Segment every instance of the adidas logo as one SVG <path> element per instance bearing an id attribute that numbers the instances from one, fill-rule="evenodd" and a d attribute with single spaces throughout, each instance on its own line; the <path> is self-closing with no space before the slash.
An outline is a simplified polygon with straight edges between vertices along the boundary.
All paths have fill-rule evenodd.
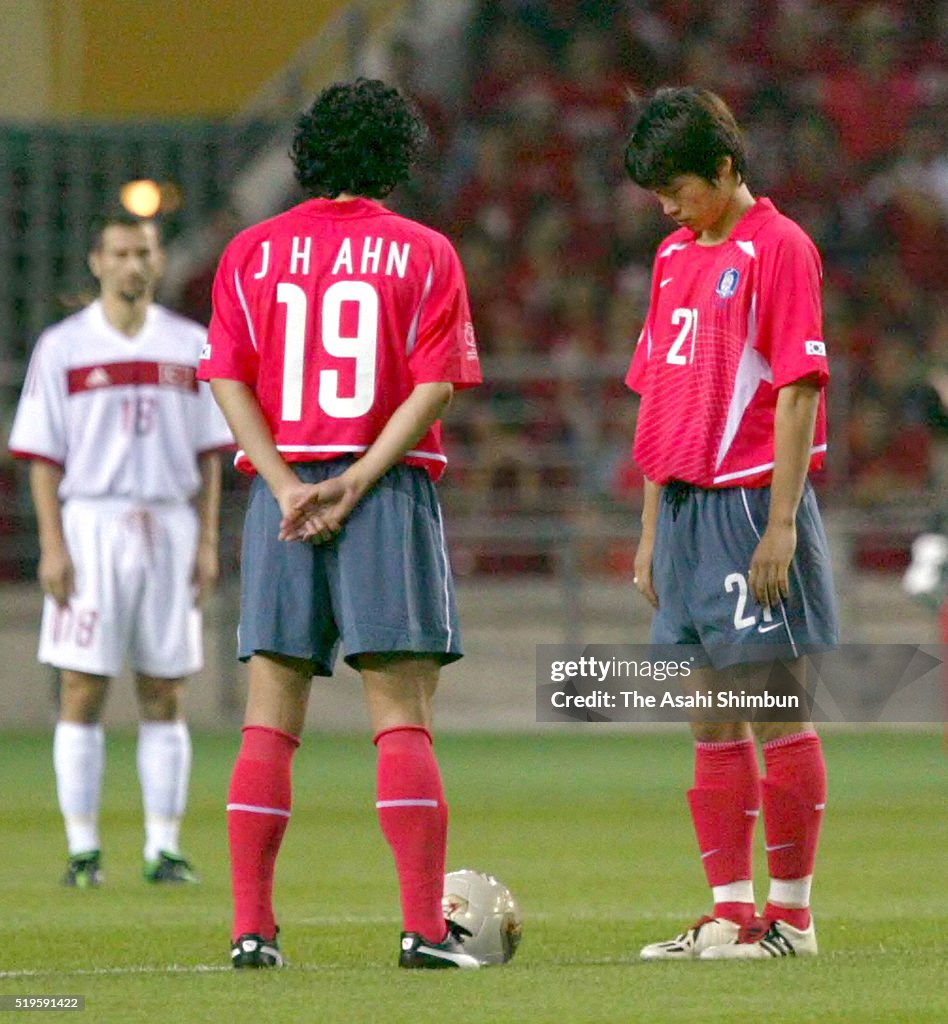
<path id="1" fill-rule="evenodd" d="M 85 387 L 90 388 L 101 387 L 110 385 L 112 381 L 110 376 L 104 367 L 97 367 L 90 371 L 85 380 Z"/>

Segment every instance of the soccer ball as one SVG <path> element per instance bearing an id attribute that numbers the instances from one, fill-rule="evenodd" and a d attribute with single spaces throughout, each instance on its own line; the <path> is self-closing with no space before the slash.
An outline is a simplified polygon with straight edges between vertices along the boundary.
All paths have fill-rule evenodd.
<path id="1" fill-rule="evenodd" d="M 445 877 L 442 904 L 445 918 L 471 934 L 462 934 L 463 949 L 486 964 L 504 964 L 512 958 L 520 942 L 522 925 L 519 907 L 508 888 L 492 875 L 469 869 L 462 869 L 448 873 Z"/>

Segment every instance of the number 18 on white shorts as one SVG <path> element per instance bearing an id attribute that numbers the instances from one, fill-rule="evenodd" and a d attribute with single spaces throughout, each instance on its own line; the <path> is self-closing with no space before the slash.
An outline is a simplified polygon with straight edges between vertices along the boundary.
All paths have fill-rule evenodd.
<path id="1" fill-rule="evenodd" d="M 44 605 L 38 659 L 55 667 L 106 676 L 118 676 L 127 660 L 134 671 L 161 678 L 180 678 L 202 668 L 201 613 L 195 606 L 192 579 L 198 531 L 196 511 L 186 503 L 144 504 L 125 499 L 105 498 L 68 500 L 62 510 L 66 541 L 75 569 L 75 592 L 64 609 L 48 596 Z"/>

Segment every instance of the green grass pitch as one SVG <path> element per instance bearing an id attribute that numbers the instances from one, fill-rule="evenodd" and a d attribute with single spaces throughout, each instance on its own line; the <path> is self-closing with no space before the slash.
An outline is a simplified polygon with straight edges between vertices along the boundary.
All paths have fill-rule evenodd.
<path id="1" fill-rule="evenodd" d="M 132 733 L 110 733 L 102 827 L 107 886 L 94 892 L 66 891 L 58 885 L 65 854 L 46 735 L 0 733 L 0 839 L 0 995 L 85 995 L 87 1008 L 78 1020 L 123 1022 L 439 1022 L 647 1022 L 683 1024 L 758 1019 L 793 1022 L 943 1022 L 948 1020 L 945 951 L 948 935 L 946 764 L 943 736 L 930 733 L 835 733 L 823 737 L 830 773 L 830 795 L 814 897 L 821 956 L 813 960 L 743 963 L 642 964 L 636 958 L 642 943 L 670 936 L 707 906 L 683 794 L 690 780 L 690 743 L 685 733 L 561 731 L 556 727 L 535 736 L 440 736 L 437 744 L 452 810 L 449 866 L 491 870 L 509 885 L 522 904 L 525 937 L 510 965 L 478 972 L 400 972 L 395 966 L 399 930 L 394 873 L 373 809 L 373 750 L 367 738 L 309 735 L 296 759 L 294 813 L 278 867 L 276 898 L 288 970 L 235 973 L 227 966 L 230 912 L 223 801 L 238 735 L 195 735 L 194 781 L 183 843 L 204 878 L 201 886 L 170 890 L 146 886 L 141 879 L 141 825 Z"/>

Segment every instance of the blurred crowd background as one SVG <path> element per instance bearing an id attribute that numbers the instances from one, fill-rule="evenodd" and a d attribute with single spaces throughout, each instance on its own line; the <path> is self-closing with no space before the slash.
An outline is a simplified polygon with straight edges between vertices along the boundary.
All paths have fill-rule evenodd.
<path id="1" fill-rule="evenodd" d="M 475 0 L 446 39 L 434 41 L 418 28 L 418 3 L 393 27 L 380 52 L 356 68 L 396 82 L 414 98 L 430 125 L 429 145 L 413 182 L 394 194 L 391 205 L 444 231 L 457 246 L 466 269 L 486 385 L 456 398 L 446 429 L 450 470 L 442 491 L 455 540 L 454 560 L 459 574 L 553 573 L 557 538 L 574 537 L 573 555 L 584 573 L 630 576 L 642 479 L 630 457 L 636 407 L 622 381 L 644 316 L 654 248 L 672 228 L 654 199 L 625 179 L 621 158 L 637 95 L 663 84 L 695 84 L 722 94 L 747 132 L 752 193 L 769 198 L 811 234 L 824 258 L 825 329 L 831 364 L 829 465 L 817 483 L 826 507 L 844 515 L 854 567 L 895 570 L 905 566 L 911 537 L 948 511 L 948 259 L 948 5 L 930 0 L 759 0 Z M 284 164 L 289 120 L 258 114 L 219 131 L 212 125 L 193 135 L 192 165 L 208 169 L 199 223 L 185 225 L 172 209 L 164 221 L 173 250 L 162 301 L 205 323 L 210 315 L 210 285 L 220 248 L 246 221 L 299 201 Z M 23 476 L 2 462 L 1 572 L 8 578 L 26 578 L 35 555 Z M 7 422 L 37 323 L 24 314 L 10 328 L 1 380 Z M 26 211 L 33 185 L 10 151 L 35 162 L 35 143 L 20 130 L 4 149 Z M 253 180 L 271 208 L 249 212 L 233 169 L 250 152 L 258 155 Z M 79 290 L 68 257 L 30 283 L 60 298 Z M 62 137 L 45 134 L 50 177 L 56 188 Z M 11 231 L 26 241 L 37 222 L 11 206 Z M 63 215 L 63 230 L 78 252 L 84 227 Z M 243 483 L 230 473 L 231 508 L 238 510 Z M 99 132 L 92 162 L 107 159 L 109 143 Z M 154 177 L 139 155 L 127 167 Z M 67 308 L 61 304 L 40 314 L 47 322 Z"/>

